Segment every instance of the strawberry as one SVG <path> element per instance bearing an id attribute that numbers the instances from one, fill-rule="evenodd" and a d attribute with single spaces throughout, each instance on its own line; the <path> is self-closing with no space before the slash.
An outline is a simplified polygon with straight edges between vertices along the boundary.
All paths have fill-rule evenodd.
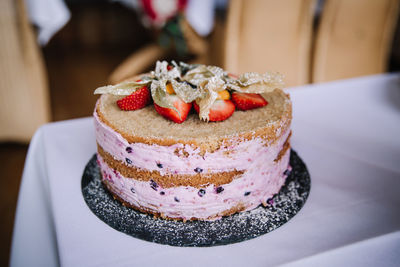
<path id="1" fill-rule="evenodd" d="M 179 111 L 181 116 L 179 116 L 179 113 L 173 109 L 161 107 L 154 103 L 155 108 L 158 113 L 164 117 L 175 122 L 176 123 L 181 123 L 185 121 L 191 109 L 192 105 L 192 103 L 186 103 L 178 97 L 175 95 L 171 95 L 167 97 L 169 97 L 173 103 L 174 107 Z"/>
<path id="2" fill-rule="evenodd" d="M 130 95 L 127 96 L 117 101 L 117 104 L 120 109 L 125 111 L 141 109 L 150 103 L 151 99 L 150 93 L 147 87 L 145 86 L 144 86 Z"/>
<path id="3" fill-rule="evenodd" d="M 240 77 L 236 74 L 230 73 L 228 73 L 228 76 L 234 79 L 238 79 Z"/>
<path id="4" fill-rule="evenodd" d="M 232 100 L 235 105 L 236 108 L 240 110 L 248 110 L 264 106 L 268 104 L 268 102 L 259 94 L 251 93 L 247 93 L 233 92 L 232 95 Z"/>
<path id="5" fill-rule="evenodd" d="M 232 101 L 230 100 L 216 100 L 212 106 L 209 113 L 209 121 L 223 121 L 230 117 L 233 113 L 235 111 L 235 107 Z M 194 100 L 194 107 L 198 114 L 200 109 L 196 102 Z"/>

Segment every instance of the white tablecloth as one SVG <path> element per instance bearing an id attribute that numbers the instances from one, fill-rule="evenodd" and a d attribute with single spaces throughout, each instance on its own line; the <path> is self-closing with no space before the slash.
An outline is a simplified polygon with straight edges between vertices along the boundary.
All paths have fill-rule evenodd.
<path id="1" fill-rule="evenodd" d="M 294 113 L 292 145 L 308 166 L 312 181 L 311 193 L 304 207 L 295 217 L 278 229 L 255 239 L 231 245 L 206 248 L 183 248 L 157 244 L 136 239 L 113 229 L 97 218 L 85 204 L 81 191 L 81 177 L 86 164 L 96 150 L 92 118 L 88 118 L 48 124 L 38 130 L 31 143 L 27 157 L 21 185 L 12 244 L 11 266 L 147 266 L 270 266 L 284 264 L 288 266 L 400 266 L 400 74 L 386 74 L 289 89 L 294 105 Z"/>

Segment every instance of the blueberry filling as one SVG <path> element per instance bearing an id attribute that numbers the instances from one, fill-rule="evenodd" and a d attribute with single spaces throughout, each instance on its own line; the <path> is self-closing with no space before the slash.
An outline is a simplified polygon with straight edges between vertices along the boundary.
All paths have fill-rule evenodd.
<path id="1" fill-rule="evenodd" d="M 160 195 L 165 195 L 165 193 L 166 192 L 162 191 L 161 190 Z"/>
<path id="2" fill-rule="evenodd" d="M 163 168 L 163 164 L 159 163 L 157 163 L 157 167 L 159 168 Z"/>
<path id="3" fill-rule="evenodd" d="M 216 193 L 218 194 L 224 191 L 224 188 L 220 186 L 216 188 Z"/>
<path id="4" fill-rule="evenodd" d="M 130 147 L 126 147 L 126 152 L 128 153 L 132 153 L 132 148 Z"/>
<path id="5" fill-rule="evenodd" d="M 176 202 L 180 202 L 180 200 L 176 197 L 174 197 L 174 199 Z"/>
<path id="6" fill-rule="evenodd" d="M 193 170 L 197 173 L 200 173 L 204 171 L 202 170 L 204 169 L 197 167 Z"/>
<path id="7" fill-rule="evenodd" d="M 155 181 L 151 180 L 150 181 L 150 185 L 153 190 L 157 191 L 158 185 Z"/>
<path id="8" fill-rule="evenodd" d="M 198 192 L 198 194 L 201 198 L 202 197 L 205 195 L 206 191 L 204 189 L 200 189 Z"/>
<path id="9" fill-rule="evenodd" d="M 286 169 L 283 174 L 287 176 L 289 176 L 291 172 L 289 169 Z"/>
<path id="10" fill-rule="evenodd" d="M 132 161 L 128 158 L 125 159 L 128 164 L 132 164 Z"/>
<path id="11" fill-rule="evenodd" d="M 136 193 L 135 192 L 134 188 L 132 188 L 130 189 L 132 193 Z"/>
<path id="12" fill-rule="evenodd" d="M 244 196 L 247 196 L 251 194 L 251 192 L 249 191 L 247 192 L 246 193 L 245 191 Z"/>

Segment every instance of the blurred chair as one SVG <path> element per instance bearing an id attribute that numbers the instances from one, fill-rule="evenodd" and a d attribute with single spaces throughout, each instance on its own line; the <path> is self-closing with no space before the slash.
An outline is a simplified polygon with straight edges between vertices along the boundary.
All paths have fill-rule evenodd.
<path id="1" fill-rule="evenodd" d="M 314 0 L 286 0 L 282 1 L 266 0 L 254 0 L 250 1 L 238 0 L 232 0 L 229 4 L 227 21 L 223 27 L 218 22 L 211 38 L 201 38 L 184 19 L 181 25 L 190 53 L 195 56 L 191 63 L 198 63 L 219 65 L 233 73 L 240 73 L 249 71 L 264 72 L 268 70 L 284 72 L 288 85 L 297 85 L 309 82 L 310 70 L 310 52 L 312 36 L 312 26 L 314 10 Z M 108 79 L 112 83 L 116 83 L 142 72 L 152 65 L 154 61 L 166 57 L 170 51 L 163 49 L 156 44 L 151 44 L 134 53 L 118 66 Z"/>
<path id="2" fill-rule="evenodd" d="M 127 79 L 140 73 L 142 73 L 148 68 L 156 61 L 165 56 L 169 51 L 160 47 L 158 44 L 154 43 L 145 46 L 132 54 L 119 65 L 111 74 L 108 79 L 111 84 L 115 84 Z"/>
<path id="3" fill-rule="evenodd" d="M 285 0 L 281 1 L 269 0 L 254 0 L 250 1 L 240 0 L 232 0 L 229 5 L 224 45 L 224 56 L 222 66 L 231 72 L 236 73 L 241 73 L 251 71 L 257 72 L 278 71 L 285 75 L 286 86 L 291 86 L 300 85 L 309 82 L 310 73 L 312 32 L 315 2 L 314 0 Z"/>
<path id="4" fill-rule="evenodd" d="M 385 72 L 388 66 L 388 59 L 390 52 L 397 20 L 400 0 L 326 0 L 324 6 L 316 39 L 312 75 L 312 82 L 320 82 Z"/>
<path id="5" fill-rule="evenodd" d="M 295 86 L 313 82 L 318 82 L 365 75 L 387 71 L 388 56 L 390 51 L 398 14 L 399 0 L 327 0 L 323 1 L 311 0 L 253 0 L 249 1 L 241 0 L 230 0 L 227 12 L 227 18 L 225 23 L 216 23 L 214 32 L 208 40 L 194 35 L 186 35 L 186 40 L 192 44 L 209 41 L 203 45 L 194 62 L 221 66 L 232 73 L 278 71 L 284 74 L 287 86 Z M 137 52 L 117 68 L 110 78 L 113 83 L 121 81 L 121 77 L 133 76 L 143 70 L 143 59 L 146 59 L 146 67 L 151 66 L 153 61 L 161 58 L 160 48 L 155 44 L 142 51 Z M 322 11 L 316 21 L 315 15 L 317 4 L 322 4 Z"/>
<path id="6" fill-rule="evenodd" d="M 112 73 L 108 79 L 111 84 L 117 83 L 144 72 L 152 66 L 153 66 L 155 61 L 169 57 L 173 54 L 172 49 L 167 49 L 154 42 L 145 46 L 132 54 L 119 65 Z M 179 23 L 182 30 L 188 51 L 189 54 L 194 55 L 193 62 L 207 64 L 207 54 L 209 47 L 207 40 L 198 35 L 184 17 Z"/>
<path id="7" fill-rule="evenodd" d="M 0 34 L 1 38 L 0 53 L 0 141 L 13 141 L 28 142 L 36 130 L 40 125 L 49 121 L 50 117 L 50 111 L 48 94 L 47 79 L 42 57 L 39 50 L 34 32 L 28 20 L 23 0 L 2 0 L 0 3 Z"/>

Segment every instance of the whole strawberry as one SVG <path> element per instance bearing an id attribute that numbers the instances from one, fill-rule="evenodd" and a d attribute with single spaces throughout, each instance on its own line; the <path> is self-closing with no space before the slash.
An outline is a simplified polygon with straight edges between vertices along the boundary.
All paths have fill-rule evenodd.
<path id="1" fill-rule="evenodd" d="M 117 103 L 118 107 L 122 110 L 127 111 L 135 110 L 143 108 L 148 105 L 151 101 L 151 96 L 149 91 L 147 87 L 145 86 L 144 86 L 133 93 L 117 101 Z"/>

